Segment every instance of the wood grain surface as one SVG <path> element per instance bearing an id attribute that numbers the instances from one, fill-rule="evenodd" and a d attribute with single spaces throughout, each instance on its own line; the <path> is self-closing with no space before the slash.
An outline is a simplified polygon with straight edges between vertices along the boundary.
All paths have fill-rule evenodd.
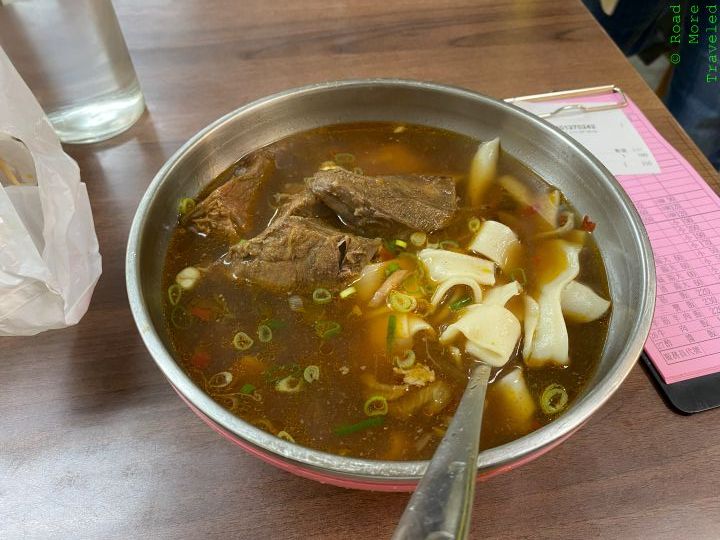
<path id="1" fill-rule="evenodd" d="M 317 81 L 365 77 L 414 78 L 458 85 L 499 97 L 614 83 L 625 89 L 660 131 L 717 190 L 717 174 L 579 2 L 531 1 L 372 0 L 271 2 L 267 1 L 116 0 L 115 4 L 149 108 L 133 129 L 103 144 L 65 147 L 78 162 L 90 194 L 105 269 L 87 314 L 78 326 L 29 338 L 0 338 L 0 538 L 339 538 L 348 539 L 389 538 L 409 496 L 361 492 L 321 485 L 272 468 L 212 432 L 175 395 L 142 345 L 130 314 L 124 284 L 124 254 L 130 223 L 142 194 L 161 164 L 192 134 L 222 114 L 268 93 Z M 539 460 L 478 485 L 472 532 L 473 538 L 720 538 L 720 410 L 684 417 L 669 410 L 643 368 L 638 365 L 612 399 L 571 439 Z"/>

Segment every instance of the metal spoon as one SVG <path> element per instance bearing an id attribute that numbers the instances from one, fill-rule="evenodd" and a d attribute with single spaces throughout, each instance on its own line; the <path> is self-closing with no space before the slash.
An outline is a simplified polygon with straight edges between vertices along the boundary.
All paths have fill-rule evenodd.
<path id="1" fill-rule="evenodd" d="M 468 535 L 477 471 L 476 465 L 486 391 L 491 370 L 490 366 L 479 362 L 474 369 L 455 415 L 407 506 L 393 535 L 393 540 L 420 540 L 465 539 Z"/>

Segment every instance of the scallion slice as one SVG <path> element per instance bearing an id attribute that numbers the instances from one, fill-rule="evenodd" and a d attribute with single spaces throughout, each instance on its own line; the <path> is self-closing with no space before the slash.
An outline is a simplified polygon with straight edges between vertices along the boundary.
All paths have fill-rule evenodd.
<path id="1" fill-rule="evenodd" d="M 450 304 L 450 309 L 453 311 L 458 311 L 464 307 L 472 303 L 472 299 L 473 298 L 466 296 Z"/>
<path id="2" fill-rule="evenodd" d="M 554 383 L 545 388 L 541 395 L 540 402 L 541 408 L 544 413 L 549 415 L 558 413 L 565 409 L 568 403 L 569 398 L 567 392 L 564 387 L 558 384 Z"/>
<path id="3" fill-rule="evenodd" d="M 427 240 L 427 235 L 423 232 L 419 231 L 411 234 L 410 236 L 410 240 L 413 245 L 417 247 L 420 247 L 424 246 Z"/>
<path id="4" fill-rule="evenodd" d="M 196 207 L 196 203 L 194 199 L 190 198 L 184 198 L 180 200 L 178 208 L 180 216 L 183 216 L 193 211 Z"/>
<path id="5" fill-rule="evenodd" d="M 413 350 L 407 350 L 404 355 L 403 358 L 395 357 L 394 360 L 398 368 L 405 370 L 410 369 L 414 365 L 416 360 L 416 356 Z"/>
<path id="6" fill-rule="evenodd" d="M 384 274 L 385 272 L 385 277 L 388 277 L 395 272 L 400 269 L 400 267 L 398 263 L 394 261 L 386 265 L 385 269 Z"/>
<path id="7" fill-rule="evenodd" d="M 313 301 L 317 304 L 326 304 L 332 301 L 332 294 L 327 289 L 323 288 L 318 288 L 313 291 Z"/>
<path id="8" fill-rule="evenodd" d="M 293 375 L 290 375 L 278 381 L 275 385 L 275 389 L 280 392 L 287 393 L 295 393 L 299 392 L 303 384 L 303 380 Z"/>
<path id="9" fill-rule="evenodd" d="M 339 293 L 339 297 L 342 299 L 348 298 L 357 292 L 356 288 L 354 286 L 350 286 Z"/>
<path id="10" fill-rule="evenodd" d="M 170 304 L 174 306 L 178 304 L 182 296 L 182 290 L 183 292 L 182 286 L 181 288 L 179 284 L 175 283 L 168 288 L 168 297 Z"/>
<path id="11" fill-rule="evenodd" d="M 476 217 L 472 217 L 468 222 L 468 227 L 471 232 L 476 233 L 478 232 L 481 226 L 482 222 Z"/>
<path id="12" fill-rule="evenodd" d="M 193 323 L 193 319 L 188 313 L 182 305 L 176 305 L 172 310 L 170 319 L 173 326 L 179 329 L 184 330 L 189 329 Z"/>
<path id="13" fill-rule="evenodd" d="M 395 311 L 405 313 L 412 311 L 417 305 L 417 301 L 415 297 L 409 295 L 393 289 L 388 296 L 388 305 Z"/>
<path id="14" fill-rule="evenodd" d="M 233 346 L 238 350 L 243 351 L 248 350 L 254 344 L 254 340 L 244 332 L 237 332 L 234 336 L 232 342 Z"/>
<path id="15" fill-rule="evenodd" d="M 392 349 L 394 344 L 397 321 L 395 314 L 391 314 L 388 318 L 387 330 L 386 341 L 386 345 L 388 354 L 392 353 Z"/>
<path id="16" fill-rule="evenodd" d="M 459 245 L 456 241 L 452 240 L 444 240 L 440 242 L 439 241 L 439 245 L 440 249 L 448 250 L 450 249 L 454 249 L 459 247 Z"/>
<path id="17" fill-rule="evenodd" d="M 363 430 L 369 428 L 383 425 L 386 416 L 377 415 L 379 416 L 374 416 L 353 424 L 339 426 L 333 429 L 333 434 L 340 436 L 346 436 Z"/>
<path id="18" fill-rule="evenodd" d="M 363 409 L 366 415 L 371 417 L 374 416 L 386 415 L 388 411 L 388 404 L 386 398 L 382 396 L 377 395 L 369 398 L 365 403 Z"/>
<path id="19" fill-rule="evenodd" d="M 244 395 L 248 395 L 251 394 L 255 391 L 256 387 L 253 384 L 247 383 L 240 388 L 239 393 Z"/>
<path id="20" fill-rule="evenodd" d="M 404 241 L 400 239 L 396 239 L 394 242 L 395 245 L 403 249 L 407 248 L 407 243 Z"/>
<path id="21" fill-rule="evenodd" d="M 320 368 L 315 365 L 310 365 L 305 368 L 303 373 L 303 377 L 307 383 L 311 383 L 320 379 Z"/>
<path id="22" fill-rule="evenodd" d="M 257 332 L 259 341 L 263 343 L 267 343 L 273 340 L 273 334 L 271 329 L 268 325 L 264 324 L 259 326 Z"/>
<path id="23" fill-rule="evenodd" d="M 207 386 L 214 389 L 218 389 L 223 388 L 231 384 L 233 380 L 233 374 L 227 371 L 222 371 L 213 375 L 207 382 Z"/>
<path id="24" fill-rule="evenodd" d="M 323 339 L 328 339 L 336 336 L 340 334 L 342 328 L 340 324 L 334 321 L 328 320 L 322 320 L 315 323 L 315 328 L 317 335 Z"/>
<path id="25" fill-rule="evenodd" d="M 294 439 L 290 434 L 285 431 L 279 431 L 276 436 L 281 439 L 292 443 L 296 443 Z"/>

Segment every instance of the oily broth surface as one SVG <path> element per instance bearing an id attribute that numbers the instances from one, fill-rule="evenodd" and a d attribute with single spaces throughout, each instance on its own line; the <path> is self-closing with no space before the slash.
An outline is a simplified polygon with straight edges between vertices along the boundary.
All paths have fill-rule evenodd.
<path id="1" fill-rule="evenodd" d="M 336 454 L 375 459 L 410 460 L 430 458 L 464 391 L 471 359 L 464 357 L 462 367 L 457 367 L 436 340 L 415 339 L 416 361 L 432 368 L 437 379 L 447 382 L 455 398 L 435 417 L 419 413 L 405 421 L 387 417 L 383 425 L 340 436 L 333 430 L 367 419 L 362 407 L 368 395 L 359 379 L 364 373 L 374 374 L 379 382 L 398 383 L 391 361 L 380 351 L 368 347 L 368 322 L 350 312 L 357 302 L 350 298 L 319 306 L 304 295 L 305 313 L 292 312 L 288 305 L 288 294 L 275 294 L 209 273 L 182 301 L 227 313 L 207 321 L 192 317 L 192 326 L 181 330 L 169 323 L 172 307 L 166 297 L 165 311 L 177 361 L 201 389 L 208 389 L 207 382 L 218 372 L 229 370 L 234 374 L 233 390 L 253 388 L 253 392 L 229 399 L 210 391 L 216 401 L 250 423 L 276 434 L 284 430 L 299 444 Z M 451 132 L 419 126 L 405 126 L 404 131 L 395 134 L 396 123 L 365 123 L 325 127 L 297 134 L 264 148 L 274 156 L 276 169 L 263 188 L 248 239 L 263 230 L 275 213 L 274 195 L 300 183 L 338 153 L 352 153 L 364 174 L 433 174 L 458 177 L 458 194 L 462 194 L 462 182 L 478 144 L 475 140 Z M 550 383 L 564 385 L 571 402 L 582 390 L 598 362 L 607 334 L 608 315 L 597 321 L 584 324 L 568 324 L 571 364 L 566 368 L 523 369 L 528 384 L 535 400 Z M 175 229 L 165 260 L 164 289 L 173 283 L 177 272 L 188 266 L 205 267 L 227 252 L 227 245 L 211 236 L 203 237 L 180 225 Z M 493 186 L 486 197 L 487 205 L 480 209 L 466 208 L 461 198 L 458 216 L 449 227 L 430 236 L 430 241 L 453 240 L 463 247 L 473 237 L 467 226 L 468 218 L 498 219 L 498 212 L 512 211 L 512 199 L 498 186 Z M 581 251 L 579 281 L 589 285 L 602 296 L 609 298 L 605 270 L 592 238 Z M 504 444 L 524 434 L 510 428 L 490 399 L 486 408 L 481 443 L 482 449 Z M 294 394 L 275 391 L 273 382 L 289 374 L 301 375 L 307 365 L 318 365 L 321 377 Z M 511 173 L 535 190 L 549 190 L 549 186 L 511 157 L 502 154 L 498 173 Z M 532 287 L 534 249 L 529 239 L 535 232 L 528 220 L 520 220 L 515 230 L 526 247 L 520 265 L 526 269 L 528 287 Z M 343 327 L 340 336 L 320 340 L 312 324 L 317 320 L 335 320 Z M 231 341 L 237 331 L 244 331 L 256 341 L 248 351 L 237 351 Z M 261 323 L 272 327 L 273 340 L 260 344 L 256 330 Z M 494 376 L 495 380 L 523 362 L 518 354 Z M 231 175 L 232 166 L 198 196 L 198 200 Z M 538 409 L 533 430 L 553 420 Z M 193 360 L 199 351 L 203 355 L 200 368 Z M 408 241 L 409 251 L 418 251 Z M 243 361 L 247 355 L 258 361 Z"/>

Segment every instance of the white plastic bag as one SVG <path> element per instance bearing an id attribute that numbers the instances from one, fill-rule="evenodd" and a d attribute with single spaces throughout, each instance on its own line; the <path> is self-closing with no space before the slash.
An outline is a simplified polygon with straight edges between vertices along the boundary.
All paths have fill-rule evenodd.
<path id="1" fill-rule="evenodd" d="M 101 273 L 101 261 L 86 188 L 80 180 L 78 164 L 63 152 L 58 138 L 33 95 L 10 62 L 4 51 L 0 47 L 0 335 L 33 335 L 45 330 L 76 324 L 86 312 L 96 283 Z"/>

